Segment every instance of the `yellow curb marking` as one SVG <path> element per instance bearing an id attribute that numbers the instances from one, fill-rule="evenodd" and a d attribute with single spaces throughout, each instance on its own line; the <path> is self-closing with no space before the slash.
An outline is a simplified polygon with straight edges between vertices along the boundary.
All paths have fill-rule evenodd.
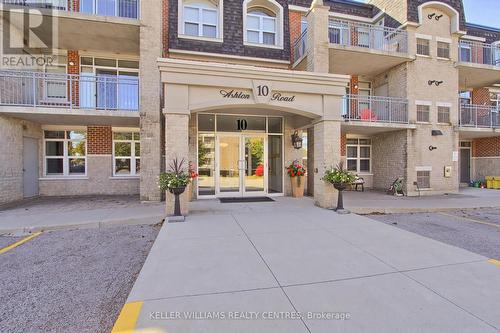
<path id="1" fill-rule="evenodd" d="M 0 254 L 6 253 L 6 252 L 15 248 L 32 239 L 40 235 L 43 232 L 37 232 L 23 239 L 8 246 L 1 249 L 0 250 Z"/>
<path id="2" fill-rule="evenodd" d="M 135 327 L 144 301 L 138 301 L 136 302 L 126 303 L 122 309 L 118 318 L 114 325 L 113 329 L 112 329 L 111 333 L 132 333 L 135 331 Z"/>
<path id="3" fill-rule="evenodd" d="M 500 266 L 500 260 L 492 259 L 488 260 L 489 263 Z"/>
<path id="4" fill-rule="evenodd" d="M 442 212 L 439 212 L 439 214 L 451 217 L 458 218 L 470 221 L 471 222 L 487 225 L 495 227 L 500 228 L 500 224 L 491 223 L 480 220 L 462 216 L 450 214 Z"/>

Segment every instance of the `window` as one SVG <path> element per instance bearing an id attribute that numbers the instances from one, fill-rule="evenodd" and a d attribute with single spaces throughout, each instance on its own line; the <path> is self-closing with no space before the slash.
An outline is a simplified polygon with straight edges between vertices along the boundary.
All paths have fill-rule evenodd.
<path id="1" fill-rule="evenodd" d="M 500 109 L 500 93 L 490 93 L 490 96 L 491 106 L 497 109 Z"/>
<path id="2" fill-rule="evenodd" d="M 472 50 L 471 43 L 469 42 L 464 41 L 460 41 L 460 61 L 469 62 L 471 61 Z"/>
<path id="3" fill-rule="evenodd" d="M 450 107 L 446 106 L 438 106 L 438 123 L 450 123 Z"/>
<path id="4" fill-rule="evenodd" d="M 276 19 L 271 13 L 267 13 L 262 10 L 251 10 L 247 15 L 247 41 L 251 43 L 259 44 L 274 45 L 276 44 Z"/>
<path id="5" fill-rule="evenodd" d="M 308 22 L 306 18 L 307 17 L 302 16 L 301 19 L 301 34 L 302 34 L 307 30 Z"/>
<path id="6" fill-rule="evenodd" d="M 430 171 L 417 171 L 417 183 L 419 188 L 422 189 L 426 189 L 430 188 Z"/>
<path id="7" fill-rule="evenodd" d="M 86 175 L 86 132 L 84 131 L 59 130 L 55 131 L 47 130 L 44 133 L 44 149 L 45 171 L 45 176 L 79 176 Z"/>
<path id="8" fill-rule="evenodd" d="M 218 29 L 218 11 L 217 7 L 207 4 L 197 3 L 193 4 L 185 5 L 183 9 L 183 34 L 191 36 L 194 36 L 210 38 L 216 38 L 219 36 Z"/>
<path id="9" fill-rule="evenodd" d="M 140 174 L 140 134 L 137 132 L 113 132 L 113 168 L 115 176 L 136 176 Z"/>
<path id="10" fill-rule="evenodd" d="M 446 42 L 437 42 L 437 56 L 440 58 L 444 58 L 449 59 L 450 57 L 450 44 Z"/>
<path id="11" fill-rule="evenodd" d="M 349 138 L 346 143 L 347 161 L 347 170 L 358 173 L 369 173 L 371 170 L 371 139 L 365 139 Z"/>
<path id="12" fill-rule="evenodd" d="M 471 91 L 461 91 L 459 95 L 460 100 L 460 104 L 463 105 L 467 105 L 471 104 Z"/>
<path id="13" fill-rule="evenodd" d="M 417 54 L 420 55 L 424 55 L 429 56 L 430 54 L 430 42 L 428 39 L 418 38 L 417 39 Z"/>
<path id="14" fill-rule="evenodd" d="M 339 21 L 330 21 L 329 26 L 329 39 L 330 43 L 338 44 L 343 45 L 347 45 L 348 42 L 349 26 L 347 22 Z"/>
<path id="15" fill-rule="evenodd" d="M 244 43 L 248 45 L 267 47 L 282 48 L 283 46 L 283 7 L 275 0 L 243 0 L 243 15 L 244 39 Z"/>
<path id="16" fill-rule="evenodd" d="M 417 122 L 429 122 L 430 120 L 430 106 L 428 105 L 417 105 Z"/>

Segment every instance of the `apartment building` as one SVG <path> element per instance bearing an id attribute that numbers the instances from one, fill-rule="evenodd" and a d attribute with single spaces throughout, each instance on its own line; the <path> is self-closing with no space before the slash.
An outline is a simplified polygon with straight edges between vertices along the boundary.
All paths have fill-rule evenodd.
<path id="1" fill-rule="evenodd" d="M 340 161 L 366 181 L 367 188 L 386 189 L 396 178 L 403 178 L 407 195 L 425 195 L 458 192 L 459 186 L 500 172 L 500 30 L 468 23 L 461 0 L 424 1 L 420 0 L 372 0 L 367 4 L 352 1 L 266 0 L 115 0 L 33 1 L 3 0 L 3 23 L 8 22 L 10 39 L 16 37 L 15 8 L 27 17 L 50 17 L 57 25 L 56 62 L 27 70 L 4 68 L 0 73 L 0 135 L 2 139 L 0 174 L 0 203 L 38 195 L 140 194 L 141 200 L 162 200 L 156 179 L 174 158 L 185 159 L 200 176 L 194 182 L 189 197 L 200 199 L 226 196 L 289 195 L 292 190 L 284 168 L 297 159 L 308 168 L 307 191 L 321 207 L 332 207 L 337 193 L 321 179 L 326 169 Z M 25 54 L 38 51 L 24 45 Z M 18 34 L 22 36 L 23 25 L 17 24 Z"/>

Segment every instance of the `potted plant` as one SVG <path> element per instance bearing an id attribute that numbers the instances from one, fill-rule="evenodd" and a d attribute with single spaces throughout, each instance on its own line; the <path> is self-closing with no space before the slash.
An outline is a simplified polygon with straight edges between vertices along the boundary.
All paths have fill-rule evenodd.
<path id="1" fill-rule="evenodd" d="M 329 170 L 326 171 L 323 180 L 328 183 L 333 184 L 334 188 L 338 190 L 338 199 L 337 206 L 335 210 L 336 212 L 342 214 L 346 214 L 350 212 L 343 208 L 343 192 L 349 184 L 351 184 L 355 179 L 355 175 L 345 169 L 342 160 L 335 168 L 333 167 Z"/>
<path id="2" fill-rule="evenodd" d="M 292 196 L 297 198 L 298 197 L 303 197 L 305 184 L 304 177 L 306 170 L 304 167 L 300 165 L 298 160 L 294 160 L 287 168 L 287 172 L 290 177 L 292 186 Z"/>
<path id="3" fill-rule="evenodd" d="M 175 199 L 174 212 L 173 216 L 177 217 L 182 216 L 180 206 L 180 200 L 179 196 L 184 192 L 187 186 L 190 182 L 190 174 L 183 169 L 184 159 L 179 162 L 176 157 L 169 166 L 169 170 L 161 174 L 160 173 L 159 182 L 160 189 L 164 191 L 168 191 L 174 195 Z"/>

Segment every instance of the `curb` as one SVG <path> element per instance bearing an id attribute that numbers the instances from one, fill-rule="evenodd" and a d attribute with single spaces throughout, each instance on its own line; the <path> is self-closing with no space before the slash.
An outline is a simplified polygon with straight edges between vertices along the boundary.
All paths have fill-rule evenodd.
<path id="1" fill-rule="evenodd" d="M 414 213 L 432 213 L 452 211 L 463 210 L 491 209 L 500 209 L 500 206 L 485 206 L 483 207 L 462 207 L 428 208 L 423 207 L 419 208 L 395 208 L 397 207 L 389 208 L 382 208 L 358 207 L 354 208 L 348 207 L 346 208 L 353 213 L 360 215 L 383 214 L 391 214 Z"/>
<path id="2" fill-rule="evenodd" d="M 8 235 L 15 234 L 13 235 L 25 234 L 48 231 L 70 230 L 81 229 L 89 229 L 110 227 L 128 225 L 150 225 L 159 223 L 163 221 L 165 217 L 161 215 L 155 216 L 125 219 L 121 218 L 104 220 L 96 222 L 94 221 L 90 221 L 72 224 L 58 225 L 35 226 L 29 227 L 18 228 L 0 229 L 0 235 Z"/>

